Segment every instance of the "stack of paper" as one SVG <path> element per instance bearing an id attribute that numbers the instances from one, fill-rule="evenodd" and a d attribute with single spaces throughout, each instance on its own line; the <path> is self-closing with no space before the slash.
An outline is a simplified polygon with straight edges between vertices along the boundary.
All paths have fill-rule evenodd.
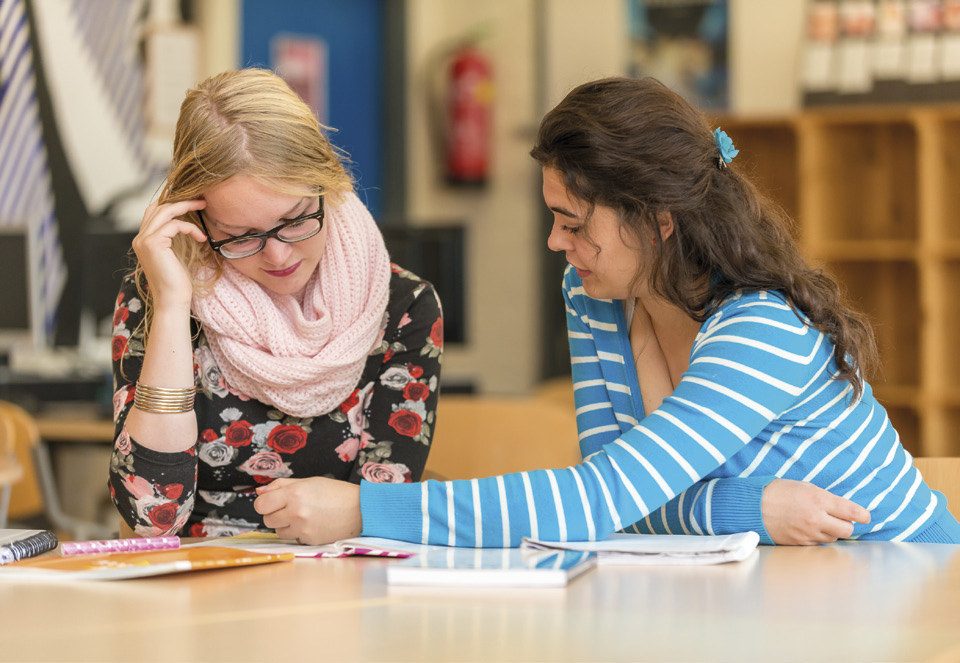
<path id="1" fill-rule="evenodd" d="M 534 550 L 567 550 L 597 552 L 598 564 L 647 565 L 703 565 L 742 561 L 751 555 L 759 543 L 759 535 L 754 532 L 745 532 L 731 535 L 712 536 L 678 535 L 652 535 L 617 533 L 602 541 L 588 542 L 556 542 L 525 538 L 520 548 Z"/>

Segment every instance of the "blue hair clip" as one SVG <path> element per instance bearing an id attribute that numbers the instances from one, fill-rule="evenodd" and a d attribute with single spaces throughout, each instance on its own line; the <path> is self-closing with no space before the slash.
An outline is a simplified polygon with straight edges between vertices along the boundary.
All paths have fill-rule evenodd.
<path id="1" fill-rule="evenodd" d="M 722 170 L 726 168 L 726 163 L 730 163 L 739 153 L 734 144 L 727 134 L 718 127 L 714 132 L 714 139 L 719 153 L 719 157 L 717 161 L 718 168 Z"/>

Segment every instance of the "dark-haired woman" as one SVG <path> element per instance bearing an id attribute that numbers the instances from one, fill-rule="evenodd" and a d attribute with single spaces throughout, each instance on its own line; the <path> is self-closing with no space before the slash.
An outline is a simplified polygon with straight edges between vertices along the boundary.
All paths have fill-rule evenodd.
<path id="1" fill-rule="evenodd" d="M 543 119 L 532 155 L 543 167 L 545 201 L 555 216 L 548 247 L 564 253 L 569 263 L 563 282 L 583 464 L 470 481 L 399 486 L 360 484 L 359 501 L 363 533 L 428 543 L 467 546 L 516 546 L 524 535 L 556 540 L 601 539 L 620 529 L 669 533 L 722 533 L 754 529 L 769 543 L 816 543 L 844 538 L 960 543 L 960 525 L 948 512 L 944 495 L 927 487 L 863 376 L 877 361 L 870 325 L 842 303 L 836 282 L 803 261 L 778 209 L 765 202 L 731 162 L 736 152 L 729 138 L 674 92 L 652 79 L 613 78 L 580 85 Z M 785 507 L 783 495 L 801 495 L 797 509 L 819 511 L 812 524 Z M 324 482 L 330 505 L 357 499 Z M 329 538 L 327 518 L 318 518 L 321 527 L 305 535 L 316 542 Z M 329 516 L 351 511 L 334 505 Z"/>

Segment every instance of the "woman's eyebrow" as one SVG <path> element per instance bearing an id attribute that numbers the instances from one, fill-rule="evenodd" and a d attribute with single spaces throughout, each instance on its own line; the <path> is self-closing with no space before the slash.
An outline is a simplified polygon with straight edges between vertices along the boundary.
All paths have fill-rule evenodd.
<path id="1" fill-rule="evenodd" d="M 304 197 L 291 208 L 278 216 L 278 220 L 291 217 L 294 213 L 302 207 L 309 199 L 308 197 Z M 245 228 L 245 226 L 223 223 L 212 217 L 208 214 L 205 216 L 221 229 L 240 228 Z"/>
<path id="2" fill-rule="evenodd" d="M 558 214 L 574 219 L 579 220 L 579 218 L 572 212 L 562 207 L 553 206 L 549 206 L 550 210 Z"/>

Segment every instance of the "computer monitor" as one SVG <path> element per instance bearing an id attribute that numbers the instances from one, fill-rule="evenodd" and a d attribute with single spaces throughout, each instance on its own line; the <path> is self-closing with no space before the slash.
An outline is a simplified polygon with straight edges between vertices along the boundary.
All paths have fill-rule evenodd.
<path id="1" fill-rule="evenodd" d="M 0 353 L 7 355 L 17 349 L 36 349 L 45 345 L 46 335 L 38 288 L 31 266 L 37 264 L 35 243 L 27 227 L 0 227 Z"/>

